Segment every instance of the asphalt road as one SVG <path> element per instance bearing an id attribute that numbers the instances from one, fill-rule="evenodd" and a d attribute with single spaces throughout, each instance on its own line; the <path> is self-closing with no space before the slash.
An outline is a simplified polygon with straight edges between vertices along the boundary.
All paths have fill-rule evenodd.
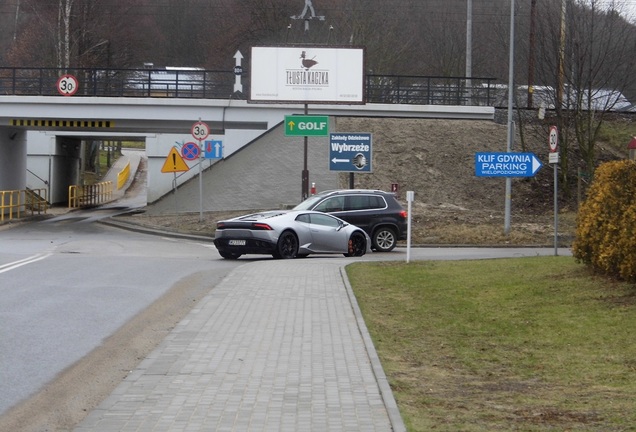
<path id="1" fill-rule="evenodd" d="M 79 361 L 125 324 L 160 298 L 181 281 L 188 279 L 202 285 L 202 289 L 209 289 L 229 271 L 240 263 L 221 260 L 212 244 L 135 233 L 93 223 L 99 213 L 107 217 L 112 211 L 86 213 L 78 212 L 43 222 L 25 224 L 0 231 L 0 415 L 13 405 L 33 395 L 62 371 Z"/>

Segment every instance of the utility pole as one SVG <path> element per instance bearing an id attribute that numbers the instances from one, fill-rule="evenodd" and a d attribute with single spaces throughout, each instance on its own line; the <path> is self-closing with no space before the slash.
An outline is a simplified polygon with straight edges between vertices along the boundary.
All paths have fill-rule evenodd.
<path id="1" fill-rule="evenodd" d="M 560 112 L 563 106 L 564 80 L 565 45 L 566 37 L 566 11 L 567 9 L 566 0 L 562 0 L 561 11 L 560 39 L 559 52 L 559 57 L 557 85 L 556 106 L 557 112 Z"/>
<path id="2" fill-rule="evenodd" d="M 534 80 L 535 64 L 535 43 L 536 21 L 536 6 L 537 0 L 531 0 L 530 24 L 529 47 L 528 74 L 528 83 L 527 106 L 528 109 L 532 109 L 533 105 Z"/>
<path id="3" fill-rule="evenodd" d="M 465 73 L 466 77 L 466 86 L 468 101 L 472 98 L 472 79 L 471 81 L 472 73 L 472 0 L 467 0 L 467 12 L 466 35 L 466 69 Z"/>
<path id="4" fill-rule="evenodd" d="M 511 152 L 512 150 L 514 139 L 513 104 L 514 87 L 514 41 L 515 25 L 514 21 L 515 4 L 515 0 L 511 0 L 510 20 L 509 65 L 508 103 L 508 129 L 507 152 Z M 512 183 L 512 177 L 506 177 L 505 200 L 505 215 L 504 232 L 506 236 L 510 233 L 511 223 L 511 205 Z"/>

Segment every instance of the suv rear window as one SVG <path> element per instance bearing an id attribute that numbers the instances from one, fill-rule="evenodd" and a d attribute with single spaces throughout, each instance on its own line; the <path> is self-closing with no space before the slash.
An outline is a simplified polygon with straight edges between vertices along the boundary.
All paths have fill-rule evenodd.
<path id="1" fill-rule="evenodd" d="M 385 202 L 383 198 L 379 196 L 363 195 L 353 195 L 348 197 L 347 210 L 357 210 L 378 209 L 382 209 L 386 207 Z"/>

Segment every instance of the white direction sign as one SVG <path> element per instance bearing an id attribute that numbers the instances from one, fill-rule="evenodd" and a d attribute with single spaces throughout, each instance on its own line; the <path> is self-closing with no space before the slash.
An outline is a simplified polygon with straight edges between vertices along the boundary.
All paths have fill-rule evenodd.
<path id="1" fill-rule="evenodd" d="M 238 49 L 234 56 L 235 60 L 235 65 L 234 69 L 235 77 L 234 92 L 243 92 L 243 87 L 241 82 L 241 78 L 243 70 L 241 65 L 243 57 L 242 53 Z"/>

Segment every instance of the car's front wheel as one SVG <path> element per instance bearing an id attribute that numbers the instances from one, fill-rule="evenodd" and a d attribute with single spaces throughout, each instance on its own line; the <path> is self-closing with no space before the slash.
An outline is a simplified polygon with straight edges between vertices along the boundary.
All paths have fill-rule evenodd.
<path id="1" fill-rule="evenodd" d="M 277 245 L 276 252 L 273 256 L 277 258 L 287 259 L 291 259 L 297 257 L 299 245 L 298 240 L 296 236 L 293 232 L 289 231 L 285 231 L 280 235 Z"/>
<path id="2" fill-rule="evenodd" d="M 349 257 L 357 257 L 365 255 L 367 247 L 366 242 L 367 244 L 365 235 L 360 232 L 354 232 L 350 237 L 348 244 L 348 252 L 343 255 Z"/>
<path id="3" fill-rule="evenodd" d="M 375 231 L 372 237 L 373 249 L 380 252 L 388 252 L 394 249 L 397 243 L 397 239 L 396 234 L 394 229 L 389 227 L 381 227 Z"/>

